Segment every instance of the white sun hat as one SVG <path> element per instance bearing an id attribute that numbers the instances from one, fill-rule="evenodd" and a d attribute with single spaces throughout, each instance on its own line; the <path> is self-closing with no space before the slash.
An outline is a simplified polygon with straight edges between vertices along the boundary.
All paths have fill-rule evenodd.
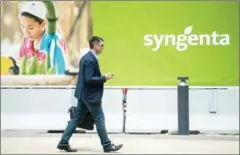
<path id="1" fill-rule="evenodd" d="M 22 12 L 26 12 L 31 14 L 44 20 L 46 19 L 46 12 L 47 12 L 44 4 L 42 3 L 44 2 L 38 1 L 30 1 L 32 2 L 27 2 L 23 7 L 21 10 L 20 15 Z"/>

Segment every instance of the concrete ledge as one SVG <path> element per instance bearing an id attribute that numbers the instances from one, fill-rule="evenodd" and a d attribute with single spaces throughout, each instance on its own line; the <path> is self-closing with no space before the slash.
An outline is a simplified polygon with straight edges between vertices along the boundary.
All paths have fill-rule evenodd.
<path id="1" fill-rule="evenodd" d="M 32 85 L 30 86 L 45 85 L 75 85 L 76 83 L 76 76 L 58 75 L 15 75 L 17 76 L 12 75 L 8 75 L 4 76 L 2 74 L 1 79 L 1 86 L 18 86 L 18 85 L 22 86 L 27 85 L 27 86 Z"/>

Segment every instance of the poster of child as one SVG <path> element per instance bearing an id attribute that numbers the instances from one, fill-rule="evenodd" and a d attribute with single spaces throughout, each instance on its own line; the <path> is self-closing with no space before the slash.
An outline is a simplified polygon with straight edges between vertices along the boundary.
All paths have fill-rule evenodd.
<path id="1" fill-rule="evenodd" d="M 46 15 L 47 11 L 45 6 L 43 2 L 37 1 L 33 1 L 25 4 L 21 9 L 19 17 L 22 31 L 24 35 L 20 48 L 17 59 L 22 68 L 20 69 L 22 70 L 21 74 L 58 74 L 56 75 L 63 74 L 67 69 L 67 64 L 68 64 L 67 60 L 68 50 L 66 42 L 60 32 L 61 32 L 59 26 L 56 32 L 50 32 L 48 29 L 50 24 L 55 24 L 50 22 L 55 22 L 54 19 L 49 19 Z M 27 73 L 26 69 L 26 65 L 33 65 L 28 68 L 33 67 Z M 51 26 L 57 26 L 53 25 Z"/>

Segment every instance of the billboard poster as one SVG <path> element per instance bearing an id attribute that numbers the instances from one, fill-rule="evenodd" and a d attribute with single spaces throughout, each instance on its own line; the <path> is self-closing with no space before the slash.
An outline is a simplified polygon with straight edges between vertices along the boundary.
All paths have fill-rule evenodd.
<path id="1" fill-rule="evenodd" d="M 86 1 L 8 1 L 1 1 L 1 67 L 2 85 L 75 85 L 76 81 L 76 76 L 78 72 L 78 67 L 81 51 L 88 48 L 88 38 L 91 34 L 92 23 L 90 13 L 90 3 Z"/>
<path id="2" fill-rule="evenodd" d="M 110 81 L 108 85 L 155 86 L 174 86 L 178 83 L 177 76 L 186 76 L 190 77 L 189 84 L 193 86 L 235 86 L 239 85 L 239 72 L 238 68 L 239 60 L 239 6 L 237 1 L 233 2 L 229 2 L 225 1 L 217 2 L 200 1 L 196 2 L 187 1 L 183 2 L 169 1 L 170 2 L 162 1 L 134 1 L 130 2 L 122 1 L 117 2 L 93 2 L 94 34 L 103 36 L 105 40 L 105 50 L 101 57 L 100 61 L 103 72 L 108 71 L 114 71 L 116 75 L 114 80 Z"/>
<path id="3" fill-rule="evenodd" d="M 109 72 L 115 73 L 115 78 L 105 84 L 109 86 L 176 86 L 178 83 L 177 76 L 189 76 L 189 85 L 196 86 L 239 86 L 239 6 L 237 1 L 210 1 L 116 1 L 112 2 L 108 1 L 56 1 L 52 2 L 56 8 L 50 10 L 45 3 L 39 1 L 36 5 L 27 5 L 28 2 L 21 1 L 3 1 L 1 7 L 1 43 L 1 76 L 15 75 L 15 77 L 21 77 L 26 85 L 28 81 L 24 77 L 34 77 L 35 84 L 40 85 L 44 84 L 75 85 L 76 75 L 78 71 L 79 60 L 84 53 L 88 52 L 89 47 L 88 42 L 88 38 L 93 35 L 100 36 L 104 39 L 104 50 L 99 59 L 102 74 Z M 26 12 L 31 12 L 40 18 L 29 23 L 28 18 L 22 18 L 26 16 Z M 44 14 L 47 12 L 52 21 L 47 23 Z M 42 82 L 38 79 L 45 79 L 49 76 L 49 80 Z M 64 8 L 73 8 L 68 11 Z M 32 32 L 33 28 L 38 31 Z M 68 72 L 65 71 L 70 71 L 70 79 Z M 35 23 L 35 27 L 30 26 Z"/>

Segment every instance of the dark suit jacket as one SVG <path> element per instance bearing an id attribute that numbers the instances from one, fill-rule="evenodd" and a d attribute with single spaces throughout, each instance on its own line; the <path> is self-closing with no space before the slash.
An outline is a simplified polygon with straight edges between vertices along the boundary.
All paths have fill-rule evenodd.
<path id="1" fill-rule="evenodd" d="M 88 53 L 84 55 L 80 61 L 79 66 L 79 70 L 78 79 L 75 92 L 75 97 L 78 98 L 78 99 L 88 103 L 95 104 L 100 103 L 102 99 L 104 88 L 104 87 L 103 83 L 107 81 L 106 80 L 105 76 L 102 76 L 100 70 L 98 62 L 93 53 L 89 51 Z"/>

